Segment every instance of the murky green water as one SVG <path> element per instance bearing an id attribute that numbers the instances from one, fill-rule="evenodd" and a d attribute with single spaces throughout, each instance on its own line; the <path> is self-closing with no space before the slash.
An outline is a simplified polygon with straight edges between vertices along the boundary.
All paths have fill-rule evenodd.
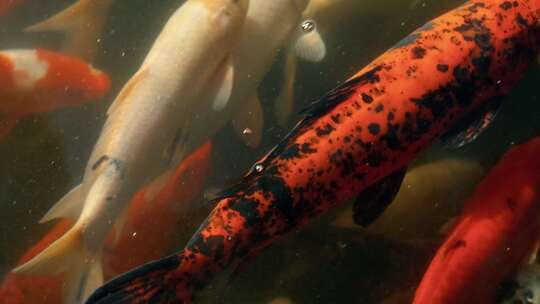
<path id="1" fill-rule="evenodd" d="M 103 101 L 23 119 L 0 144 L 0 273 L 8 272 L 21 255 L 51 228 L 52 224 L 38 224 L 38 220 L 65 192 L 80 182 L 88 158 L 105 118 L 106 109 L 118 91 L 138 67 L 166 19 L 182 1 L 118 0 L 112 9 L 99 44 L 99 54 L 94 65 L 110 74 L 114 85 L 111 92 Z M 199 298 L 199 303 L 267 303 L 276 297 L 287 297 L 295 303 L 406 303 L 442 236 L 431 231 L 423 238 L 405 239 L 396 234 L 381 235 L 350 226 L 333 224 L 350 206 L 346 203 L 340 209 L 325 215 L 308 226 L 284 238 L 246 265 L 231 279 L 222 278 L 211 285 Z M 426 21 L 463 2 L 459 0 L 426 0 L 411 8 L 411 0 L 347 0 L 346 9 L 338 9 L 339 18 L 321 20 L 320 27 L 328 49 L 327 57 L 320 63 L 300 62 L 295 97 L 296 112 L 354 73 L 405 35 Z M 448 149 L 437 146 L 423 154 L 417 165 L 448 158 L 473 160 L 487 170 L 512 143 L 518 143 L 540 133 L 539 67 L 534 65 L 508 98 L 493 126 L 475 142 L 461 149 Z M 293 117 L 287 128 L 279 127 L 275 122 L 272 103 L 280 89 L 283 56 L 279 56 L 259 90 L 265 113 L 265 130 L 262 144 L 256 150 L 245 147 L 228 125 L 215 136 L 214 162 L 207 187 L 223 187 L 240 176 L 286 134 L 299 117 Z M 29 0 L 0 21 L 0 49 L 42 48 L 57 49 L 63 37 L 57 34 L 21 34 L 22 28 L 60 10 L 73 1 L 53 0 L 47 1 Z M 187 215 L 178 229 L 183 233 L 170 252 L 181 249 L 193 231 L 207 214 L 204 210 Z M 461 200 L 444 202 L 455 206 L 430 215 L 438 217 L 442 223 L 457 213 Z M 412 218 L 402 225 L 422 225 L 422 219 Z M 453 192 L 470 191 L 472 185 L 459 185 Z"/>

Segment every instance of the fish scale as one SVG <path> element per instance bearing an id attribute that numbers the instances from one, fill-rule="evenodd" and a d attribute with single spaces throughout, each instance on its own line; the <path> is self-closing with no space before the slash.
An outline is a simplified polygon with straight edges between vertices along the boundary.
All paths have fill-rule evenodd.
<path id="1" fill-rule="evenodd" d="M 406 167 L 418 152 L 426 148 L 438 137 L 451 130 L 452 126 L 496 97 L 506 95 L 518 80 L 539 49 L 538 12 L 540 1 L 516 1 L 486 0 L 471 1 L 435 19 L 429 24 L 412 33 L 407 40 L 390 49 L 340 86 L 319 100 L 304 112 L 305 117 L 274 150 L 258 162 L 239 184 L 228 191 L 217 201 L 217 205 L 181 252 L 128 273 L 110 282 L 100 289 L 89 299 L 88 303 L 191 303 L 195 291 L 210 282 L 215 275 L 226 267 L 234 265 L 273 242 L 278 237 L 306 223 L 316 216 L 331 209 L 339 203 L 361 192 L 389 175 Z"/>

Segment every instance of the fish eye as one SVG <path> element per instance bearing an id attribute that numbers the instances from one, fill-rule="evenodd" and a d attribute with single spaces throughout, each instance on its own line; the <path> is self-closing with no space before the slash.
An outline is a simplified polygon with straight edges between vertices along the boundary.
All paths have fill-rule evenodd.
<path id="1" fill-rule="evenodd" d="M 316 28 L 316 24 L 315 21 L 311 20 L 306 20 L 302 22 L 300 26 L 303 31 L 303 32 L 307 33 L 311 32 Z"/>

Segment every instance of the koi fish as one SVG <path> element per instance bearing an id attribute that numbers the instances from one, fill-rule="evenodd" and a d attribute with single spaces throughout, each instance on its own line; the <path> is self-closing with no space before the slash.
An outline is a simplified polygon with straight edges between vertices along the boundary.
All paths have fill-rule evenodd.
<path id="1" fill-rule="evenodd" d="M 47 112 L 60 108 L 70 106 L 77 106 L 83 103 L 97 100 L 105 95 L 110 90 L 110 80 L 107 74 L 94 68 L 80 59 L 45 50 L 39 49 L 35 50 L 12 50 L 0 51 L 0 115 L 0 138 L 6 136 L 15 125 L 19 119 L 29 115 Z"/>
<path id="2" fill-rule="evenodd" d="M 356 214 L 352 207 L 338 216 L 332 225 L 355 229 L 361 229 L 369 233 L 384 235 L 384 237 L 402 241 L 407 240 L 414 240 L 437 239 L 441 238 L 441 230 L 449 220 L 458 215 L 463 203 L 473 191 L 476 184 L 486 174 L 484 169 L 477 161 L 451 158 L 447 158 L 422 164 L 408 170 L 398 192 L 393 201 L 383 214 L 365 229 L 360 228 L 354 221 L 355 215 L 362 217 L 362 214 Z"/>
<path id="3" fill-rule="evenodd" d="M 93 61 L 97 54 L 99 43 L 99 37 L 102 32 L 111 6 L 115 0 L 79 0 L 64 10 L 54 15 L 46 20 L 26 28 L 25 31 L 30 32 L 47 32 L 51 31 L 58 32 L 64 32 L 66 36 L 62 48 L 62 52 L 68 54 L 80 57 L 88 61 Z"/>
<path id="4" fill-rule="evenodd" d="M 540 46 L 538 25 L 540 1 L 473 0 L 431 21 L 410 35 L 304 111 L 304 117 L 275 148 L 255 164 L 238 185 L 225 191 L 212 212 L 180 252 L 127 273 L 99 288 L 86 303 L 190 303 L 195 293 L 226 267 L 236 265 L 268 246 L 278 237 L 296 229 L 345 200 L 359 194 L 356 204 L 365 218 L 356 220 L 366 226 L 380 215 L 393 198 L 389 192 L 397 192 L 407 166 L 420 151 L 445 134 L 455 134 L 457 129 L 471 135 L 470 125 L 485 126 L 472 120 L 470 115 L 485 117 L 510 90 L 536 55 Z M 472 137 L 456 136 L 463 141 Z"/>
<path id="5" fill-rule="evenodd" d="M 207 142 L 191 154 L 176 168 L 172 174 L 166 172 L 156 179 L 149 185 L 138 191 L 132 199 L 127 216 L 127 220 L 122 230 L 122 234 L 115 243 L 110 238 L 103 259 L 105 277 L 110 278 L 152 260 L 162 257 L 171 247 L 171 237 L 177 229 L 179 217 L 187 212 L 196 208 L 199 196 L 203 191 L 206 179 L 211 167 L 211 156 L 212 146 L 211 142 Z"/>
<path id="6" fill-rule="evenodd" d="M 496 303 L 497 289 L 500 283 L 517 269 L 537 248 L 540 237 L 540 157 L 540 137 L 509 150 L 483 181 L 479 184 L 471 198 L 466 203 L 459 220 L 437 252 L 426 272 L 416 292 L 413 303 Z"/>
<path id="7" fill-rule="evenodd" d="M 123 88 L 108 110 L 108 117 L 88 162 L 82 183 L 69 192 L 42 218 L 41 223 L 57 218 L 72 218 L 77 221 L 67 233 L 31 260 L 15 269 L 16 273 L 43 274 L 64 272 L 66 276 L 66 303 L 81 301 L 93 290 L 102 284 L 101 256 L 104 243 L 114 223 L 117 227 L 115 231 L 120 231 L 124 222 L 126 204 L 137 189 L 172 165 L 179 163 L 175 156 L 180 132 L 180 123 L 191 114 L 190 110 L 200 99 L 211 98 L 217 103 L 226 102 L 230 95 L 234 70 L 230 56 L 235 42 L 240 36 L 248 6 L 250 0 L 187 0 L 175 11 L 156 40 L 140 68 Z"/>
<path id="8" fill-rule="evenodd" d="M 175 170 L 173 174 L 164 174 L 153 182 L 139 190 L 131 200 L 125 226 L 120 237 L 116 238 L 113 232 L 109 235 L 102 261 L 105 278 L 111 278 L 132 268 L 158 258 L 167 253 L 172 243 L 171 236 L 177 227 L 178 217 L 194 207 L 196 200 L 203 189 L 210 166 L 211 143 L 207 143 L 185 159 Z M 10 273 L 5 276 L 3 283 L 0 287 L 0 302 L 7 304 L 55 304 L 62 303 L 62 286 L 65 277 L 61 274 L 39 276 Z M 72 227 L 73 223 L 72 219 L 62 219 L 33 247 L 21 258 L 18 264 L 22 264 L 30 260 L 59 238 Z M 162 190 L 156 193 L 157 188 Z"/>
<path id="9" fill-rule="evenodd" d="M 296 28 L 300 25 L 302 12 L 310 0 L 251 0 L 246 19 L 246 24 L 238 45 L 233 52 L 233 60 L 235 64 L 235 77 L 229 102 L 220 104 L 205 102 L 200 103 L 191 119 L 186 121 L 189 125 L 183 128 L 184 132 L 182 136 L 185 148 L 183 154 L 187 154 L 192 149 L 199 146 L 210 138 L 230 122 L 241 139 L 250 147 L 257 147 L 261 140 L 264 120 L 262 108 L 257 93 L 257 89 L 281 48 L 290 44 L 298 45 L 297 48 L 303 50 L 307 48 L 314 50 L 318 48 L 301 41 L 297 42 L 304 35 L 295 35 Z"/>

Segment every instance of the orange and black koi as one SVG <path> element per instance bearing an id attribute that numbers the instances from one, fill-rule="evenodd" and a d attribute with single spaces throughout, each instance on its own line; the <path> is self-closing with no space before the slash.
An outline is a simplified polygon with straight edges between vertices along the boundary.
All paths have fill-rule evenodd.
<path id="1" fill-rule="evenodd" d="M 493 109 L 509 91 L 538 52 L 540 44 L 539 12 L 540 0 L 477 0 L 468 2 L 458 8 L 431 21 L 400 42 L 347 81 L 323 97 L 304 112 L 305 116 L 287 137 L 253 167 L 240 184 L 227 191 L 184 249 L 178 254 L 146 265 L 111 281 L 90 297 L 87 303 L 190 303 L 194 292 L 212 280 L 215 274 L 229 266 L 236 265 L 271 243 L 278 237 L 306 223 L 314 217 L 332 208 L 342 201 L 361 193 L 356 210 L 365 217 L 356 216 L 359 222 L 367 224 L 383 211 L 388 202 L 370 204 L 361 197 L 385 197 L 374 194 L 397 188 L 388 179 L 400 181 L 408 163 L 432 142 L 466 121 L 474 122 L 471 115 L 481 112 L 485 118 L 492 116 Z M 473 124 L 482 127 L 486 119 Z"/>

